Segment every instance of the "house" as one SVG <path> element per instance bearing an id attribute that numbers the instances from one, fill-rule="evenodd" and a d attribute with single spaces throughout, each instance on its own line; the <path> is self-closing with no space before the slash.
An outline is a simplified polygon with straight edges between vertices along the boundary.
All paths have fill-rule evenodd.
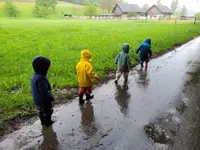
<path id="1" fill-rule="evenodd" d="M 115 16 L 112 14 L 100 14 L 96 15 L 96 17 L 97 20 L 108 19 L 113 19 Z"/>
<path id="2" fill-rule="evenodd" d="M 116 4 L 112 11 L 112 14 L 115 16 L 117 16 L 121 18 L 128 18 L 128 14 L 131 13 L 135 13 L 139 15 L 137 16 L 141 16 L 144 15 L 144 12 L 138 5 L 134 4 Z"/>
<path id="3" fill-rule="evenodd" d="M 146 13 L 148 17 L 156 19 L 161 18 L 170 18 L 171 14 L 172 16 L 172 11 L 169 7 L 162 5 L 154 5 L 148 9 Z"/>

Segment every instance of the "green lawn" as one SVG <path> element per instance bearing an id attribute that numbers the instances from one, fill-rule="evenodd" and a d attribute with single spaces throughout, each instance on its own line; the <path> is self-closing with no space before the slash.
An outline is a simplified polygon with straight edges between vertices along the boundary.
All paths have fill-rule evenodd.
<path id="1" fill-rule="evenodd" d="M 191 39 L 196 36 L 200 30 L 200 25 L 186 24 L 181 24 L 175 25 L 170 22 L 151 22 L 147 23 L 140 21 L 141 22 L 129 21 L 103 21 L 69 20 L 44 20 L 34 19 L 30 20 L 14 19 L 2 19 L 0 22 L 0 112 L 3 116 L 4 119 L 11 119 L 17 116 L 23 116 L 31 113 L 32 108 L 32 98 L 30 92 L 30 79 L 33 73 L 31 62 L 34 57 L 38 55 L 43 55 L 49 57 L 52 61 L 52 66 L 50 69 L 48 76 L 53 87 L 56 88 L 61 88 L 77 86 L 75 66 L 79 60 L 81 50 L 88 49 L 92 52 L 92 62 L 95 69 L 98 74 L 103 78 L 105 69 L 115 69 L 114 58 L 120 52 L 122 44 L 126 42 L 134 49 L 148 37 L 152 38 L 152 45 L 153 53 L 157 53 L 161 51 L 172 47 L 177 44 L 183 43 Z M 130 51 L 131 57 L 133 63 L 135 63 L 135 58 L 137 57 L 133 51 Z"/>

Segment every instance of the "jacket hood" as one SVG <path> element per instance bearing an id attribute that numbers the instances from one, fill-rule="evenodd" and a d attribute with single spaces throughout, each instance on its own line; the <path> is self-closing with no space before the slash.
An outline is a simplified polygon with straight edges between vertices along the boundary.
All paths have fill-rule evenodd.
<path id="1" fill-rule="evenodd" d="M 33 68 L 36 73 L 41 74 L 45 76 L 46 76 L 47 73 L 50 66 L 51 62 L 48 58 L 42 56 L 38 56 L 34 58 L 32 62 L 32 64 Z"/>
<path id="2" fill-rule="evenodd" d="M 81 60 L 83 60 L 90 61 L 91 59 L 91 52 L 90 54 L 89 50 L 82 50 L 81 53 Z"/>
<path id="3" fill-rule="evenodd" d="M 148 44 L 151 45 L 151 40 L 152 39 L 148 38 L 143 42 Z"/>
<path id="4" fill-rule="evenodd" d="M 122 51 L 126 53 L 129 53 L 130 48 L 128 44 L 124 43 L 122 46 Z"/>

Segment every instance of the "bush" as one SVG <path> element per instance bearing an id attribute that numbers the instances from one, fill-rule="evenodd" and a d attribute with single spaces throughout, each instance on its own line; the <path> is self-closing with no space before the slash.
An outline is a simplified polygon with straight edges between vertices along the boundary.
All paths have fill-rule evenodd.
<path id="1" fill-rule="evenodd" d="M 8 0 L 6 0 L 4 7 L 4 10 L 6 14 L 10 17 L 17 17 L 19 15 L 19 11 L 17 7 L 14 5 L 13 5 L 12 1 Z"/>

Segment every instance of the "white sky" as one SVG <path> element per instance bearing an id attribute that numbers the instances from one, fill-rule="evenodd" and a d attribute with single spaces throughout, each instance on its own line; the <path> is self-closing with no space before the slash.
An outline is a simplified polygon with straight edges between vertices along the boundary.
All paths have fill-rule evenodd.
<path id="1" fill-rule="evenodd" d="M 195 11 L 200 12 L 200 0 L 196 1 L 198 0 L 179 0 L 179 4 L 180 6 L 184 5 L 190 10 L 191 10 Z M 125 0 L 130 4 L 137 4 L 141 6 L 146 3 L 150 5 L 148 6 L 152 6 L 152 5 L 157 3 L 157 0 Z M 161 0 L 161 3 L 164 5 L 170 6 L 172 1 L 173 0 Z"/>

